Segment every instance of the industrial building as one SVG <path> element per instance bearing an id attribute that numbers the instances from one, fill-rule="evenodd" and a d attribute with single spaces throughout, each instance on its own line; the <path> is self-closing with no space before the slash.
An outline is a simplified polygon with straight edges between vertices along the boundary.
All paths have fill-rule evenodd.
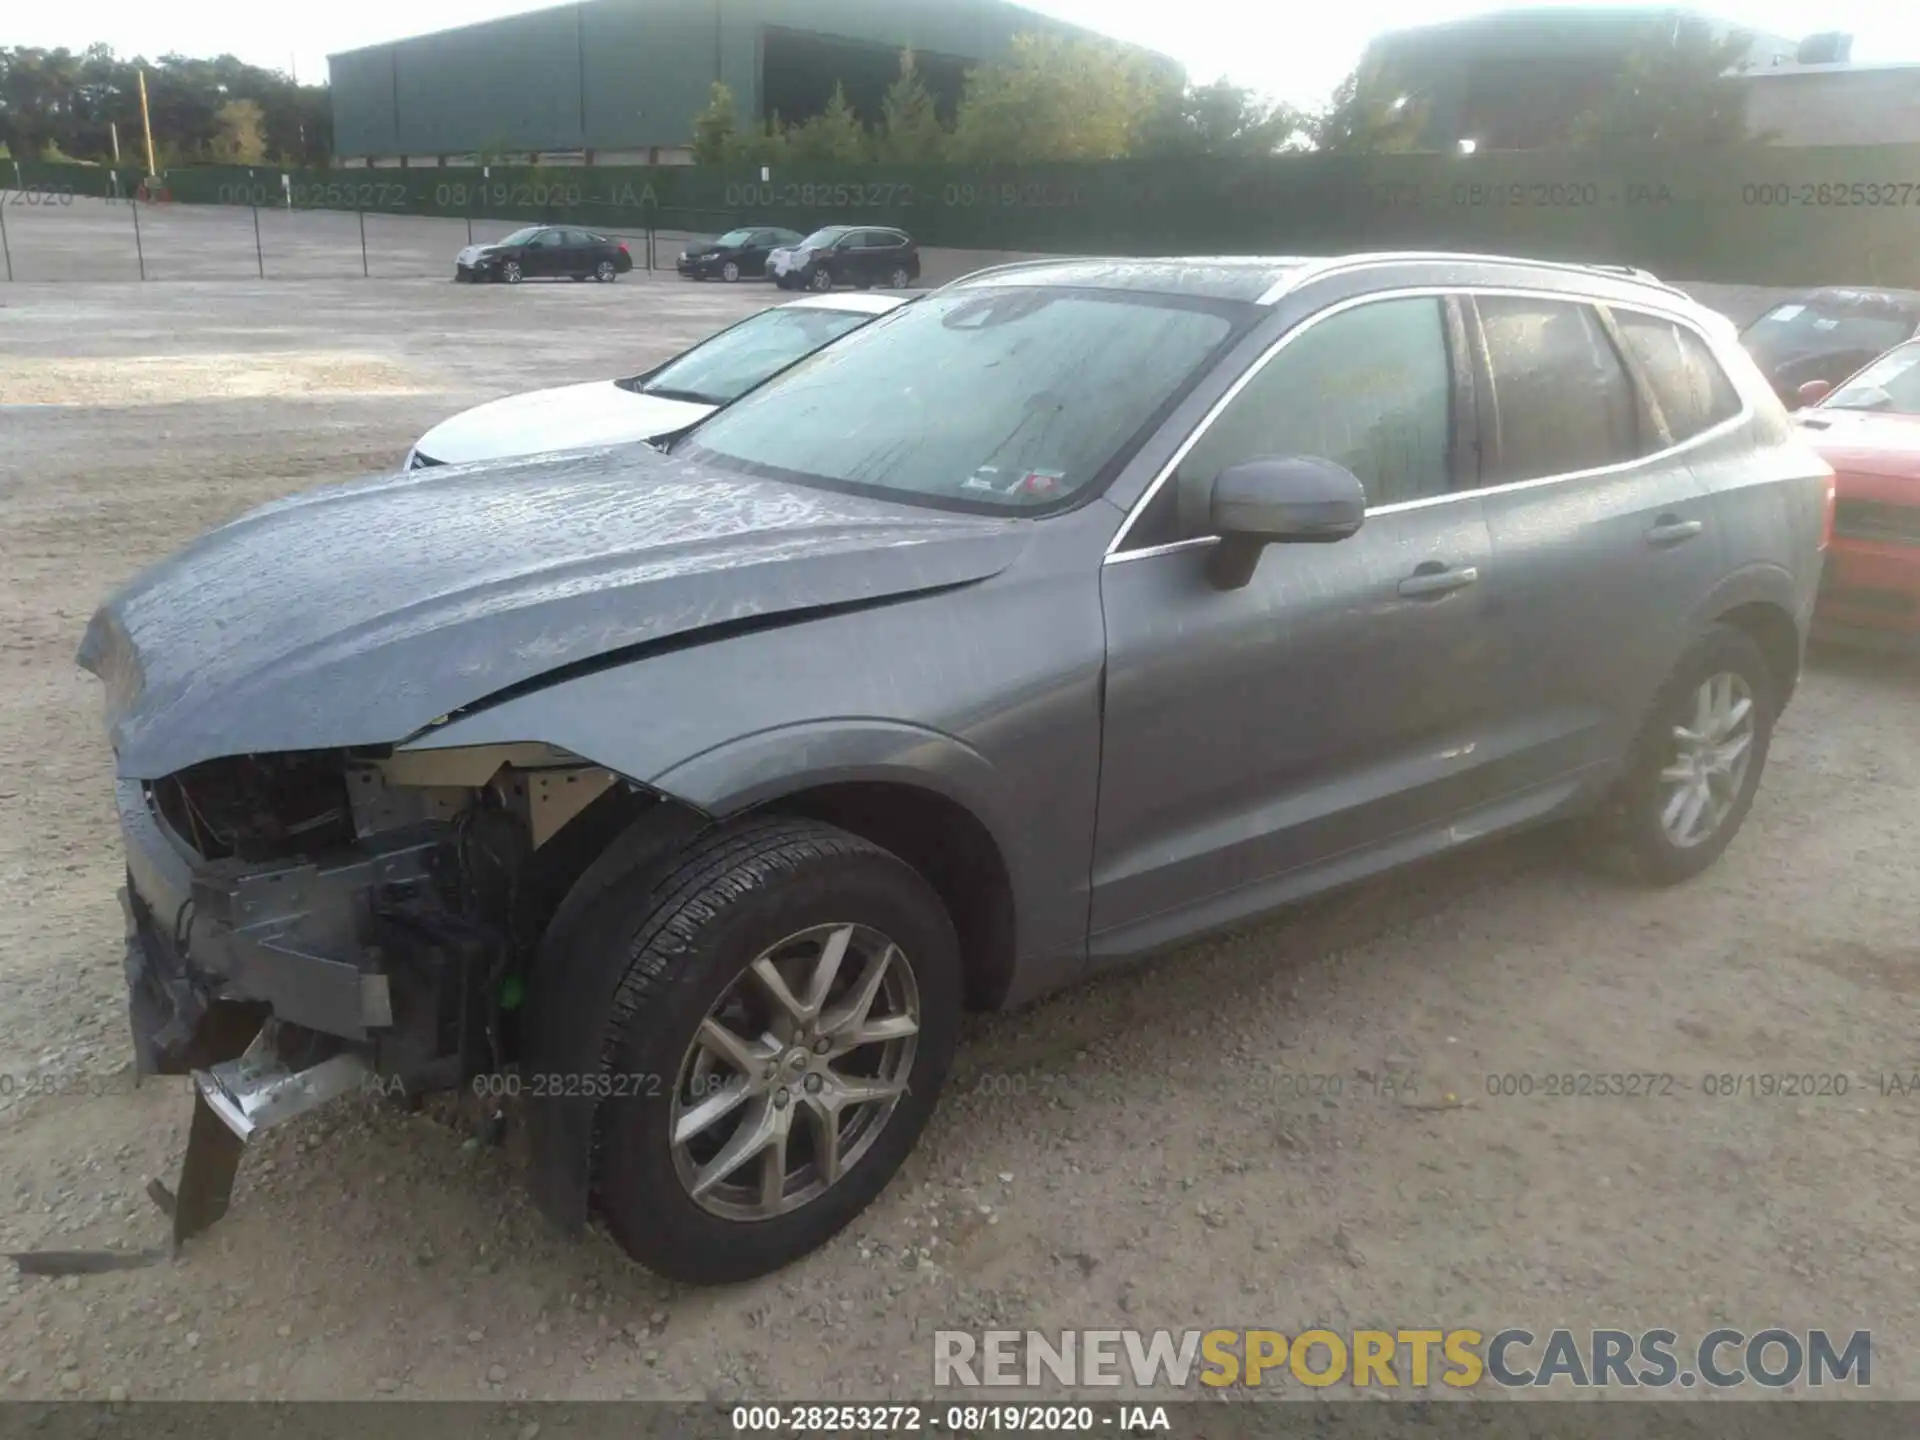
<path id="1" fill-rule="evenodd" d="M 957 102 L 966 68 L 1000 54 L 1022 32 L 1089 33 L 1000 0 L 693 0 L 584 0 L 561 6 L 329 56 L 336 156 L 341 163 L 414 167 L 472 163 L 479 155 L 539 163 L 668 164 L 689 161 L 693 119 L 707 104 L 716 79 L 730 86 L 740 119 L 803 120 L 822 110 L 838 82 L 864 120 L 878 119 L 881 96 L 897 74 L 902 50 L 910 49 L 937 104 L 950 111 Z"/>
<path id="2" fill-rule="evenodd" d="M 1858 63 L 1842 59 L 1811 63 L 1790 63 L 1744 72 L 1739 78 L 1746 95 L 1746 118 L 1753 133 L 1771 135 L 1774 144 L 1790 146 L 1858 146 L 1892 144 L 1920 145 L 1920 63 Z"/>
<path id="3" fill-rule="evenodd" d="M 1374 82 L 1418 99 L 1425 117 L 1417 148 L 1448 151 L 1465 139 L 1481 150 L 1514 150 L 1549 147 L 1561 142 L 1573 120 L 1608 95 L 1631 53 L 1686 21 L 1703 22 L 1725 36 L 1744 29 L 1689 10 L 1658 8 L 1512 10 L 1394 32 L 1375 39 L 1361 64 Z M 1795 61 L 1801 42 L 1745 31 L 1749 45 L 1743 70 L 1756 71 Z"/>

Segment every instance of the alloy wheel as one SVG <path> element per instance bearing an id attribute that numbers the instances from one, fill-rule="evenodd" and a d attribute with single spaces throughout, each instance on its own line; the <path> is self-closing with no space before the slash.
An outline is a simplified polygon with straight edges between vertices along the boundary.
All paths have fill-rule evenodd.
<path id="1" fill-rule="evenodd" d="M 908 271 L 903 267 L 898 267 L 892 273 L 890 279 L 891 288 L 898 289 L 906 289 L 911 283 L 911 277 Z"/>
<path id="2" fill-rule="evenodd" d="M 754 959 L 721 995 L 701 1023 L 681 1065 L 673 1094 L 670 1132 L 674 1169 L 690 1197 L 708 1212 L 733 1220 L 763 1220 L 798 1209 L 826 1192 L 860 1161 L 887 1126 L 912 1074 L 921 1023 L 920 996 L 910 960 L 889 937 L 867 926 L 844 923 L 813 927 L 779 942 Z"/>
<path id="3" fill-rule="evenodd" d="M 1746 680 L 1736 673 L 1723 670 L 1704 679 L 1695 691 L 1691 718 L 1672 729 L 1673 749 L 1659 779 L 1660 823 L 1669 841 L 1678 848 L 1691 849 L 1714 837 L 1742 794 L 1750 763 L 1754 733 L 1754 699 Z"/>
<path id="4" fill-rule="evenodd" d="M 825 268 L 815 269 L 809 283 L 812 289 L 819 291 L 826 291 L 832 288 L 833 280 L 831 275 Z"/>
<path id="5" fill-rule="evenodd" d="M 508 261 L 504 267 L 504 277 L 507 283 L 512 284 L 520 283 L 522 276 L 522 272 L 520 264 L 514 261 Z"/>
<path id="6" fill-rule="evenodd" d="M 615 278 L 616 268 L 611 260 L 603 260 L 598 263 L 595 271 L 597 280 L 603 283 L 610 282 Z"/>
<path id="7" fill-rule="evenodd" d="M 737 282 L 740 277 L 740 271 L 737 263 L 729 261 L 722 266 L 721 277 L 724 281 L 730 283 Z"/>

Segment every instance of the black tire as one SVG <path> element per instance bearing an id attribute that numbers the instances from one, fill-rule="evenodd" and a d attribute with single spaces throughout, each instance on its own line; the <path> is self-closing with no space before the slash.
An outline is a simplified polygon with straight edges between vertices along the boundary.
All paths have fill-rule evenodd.
<path id="1" fill-rule="evenodd" d="M 594 1206 L 621 1247 L 637 1262 L 670 1279 L 696 1284 L 732 1284 L 777 1270 L 816 1249 L 849 1223 L 883 1190 L 912 1151 L 937 1101 L 955 1050 L 962 1000 L 962 965 L 955 930 L 939 898 L 919 874 L 895 856 L 849 833 L 815 822 L 775 818 L 710 829 L 670 860 L 601 887 L 567 942 L 581 961 L 597 951 L 625 969 L 599 1056 L 581 1056 L 578 1068 L 618 1076 L 658 1076 L 661 1081 L 603 1101 L 594 1126 Z M 825 1192 L 785 1213 L 747 1222 L 716 1215 L 692 1199 L 675 1168 L 669 1125 L 682 1067 L 701 1022 L 755 957 L 784 938 L 812 927 L 843 922 L 869 926 L 893 940 L 907 959 L 919 996 L 920 1026 L 906 1088 L 869 1146 Z"/>
<path id="2" fill-rule="evenodd" d="M 1731 625 L 1715 625 L 1702 634 L 1688 649 L 1661 690 L 1631 754 L 1627 773 L 1587 830 L 1604 852 L 1618 859 L 1633 878 L 1650 885 L 1669 886 L 1689 880 L 1711 866 L 1727 848 L 1747 817 L 1763 773 L 1778 707 L 1775 677 L 1751 636 Z M 1674 730 L 1692 719 L 1696 693 L 1708 679 L 1721 673 L 1738 676 L 1750 693 L 1752 722 L 1746 767 L 1729 809 L 1710 835 L 1684 847 L 1670 837 L 1661 820 L 1668 797 L 1662 794 L 1662 772 L 1675 758 Z"/>

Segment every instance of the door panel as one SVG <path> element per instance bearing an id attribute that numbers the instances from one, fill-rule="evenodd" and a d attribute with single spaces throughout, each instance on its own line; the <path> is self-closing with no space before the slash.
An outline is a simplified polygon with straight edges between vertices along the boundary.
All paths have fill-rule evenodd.
<path id="1" fill-rule="evenodd" d="M 1480 297 L 1474 302 L 1480 325 L 1482 425 L 1492 489 L 1483 499 L 1496 562 L 1488 599 L 1506 646 L 1502 712 L 1515 785 L 1545 784 L 1619 761 L 1642 721 L 1648 704 L 1687 642 L 1694 613 L 1718 575 L 1716 537 L 1706 493 L 1683 455 L 1672 450 L 1658 414 L 1647 409 L 1625 360 L 1594 308 L 1563 299 Z"/>
<path id="2" fill-rule="evenodd" d="M 555 232 L 543 232 L 535 237 L 524 249 L 522 263 L 524 274 L 531 276 L 550 276 L 558 272 L 558 262 L 562 254 L 561 247 L 551 243 Z"/>
<path id="3" fill-rule="evenodd" d="M 1112 557 L 1103 570 L 1108 669 L 1091 931 L 1095 954 L 1120 955 L 1256 912 L 1311 885 L 1311 868 L 1361 863 L 1423 832 L 1442 832 L 1486 800 L 1485 698 L 1501 662 L 1484 620 L 1491 542 L 1477 497 L 1455 493 L 1474 419 L 1456 311 L 1427 295 L 1370 300 L 1297 325 L 1190 442 L 1139 529 L 1150 549 Z M 1372 505 L 1359 533 L 1332 544 L 1269 545 L 1245 588 L 1221 591 L 1206 578 L 1211 482 L 1223 467 L 1261 456 L 1307 455 L 1337 462 L 1359 478 Z"/>
<path id="4" fill-rule="evenodd" d="M 1517 785 L 1541 783 L 1621 758 L 1660 683 L 1686 644 L 1694 610 L 1719 572 L 1706 497 L 1687 464 L 1671 460 L 1619 473 L 1488 495 L 1485 504 L 1497 567 L 1489 599 L 1507 647 L 1505 679 Z"/>
<path id="5" fill-rule="evenodd" d="M 1247 587 L 1222 593 L 1205 579 L 1206 548 L 1188 548 L 1107 565 L 1102 574 L 1109 654 L 1092 925 L 1095 937 L 1148 922 L 1423 827 L 1439 825 L 1488 798 L 1481 776 L 1482 694 L 1499 655 L 1485 624 L 1485 583 L 1492 552 L 1477 499 L 1463 498 L 1370 516 L 1358 534 L 1334 544 L 1269 546 Z M 1442 567 L 1475 582 L 1417 593 Z M 1258 893 L 1246 893 L 1245 910 L 1264 909 Z"/>

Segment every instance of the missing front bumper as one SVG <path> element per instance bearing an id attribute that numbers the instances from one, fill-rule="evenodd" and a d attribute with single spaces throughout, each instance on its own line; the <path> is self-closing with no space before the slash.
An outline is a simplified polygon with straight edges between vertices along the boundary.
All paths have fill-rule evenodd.
<path id="1" fill-rule="evenodd" d="M 269 1021 L 240 1056 L 194 1072 L 195 1100 L 187 1147 L 177 1185 L 171 1189 L 155 1179 L 148 1193 L 170 1218 L 175 1249 L 226 1215 L 246 1143 L 265 1128 L 286 1122 L 365 1086 L 373 1068 L 362 1054 L 343 1052 L 298 1069 L 283 1057 L 280 1027 Z"/>

